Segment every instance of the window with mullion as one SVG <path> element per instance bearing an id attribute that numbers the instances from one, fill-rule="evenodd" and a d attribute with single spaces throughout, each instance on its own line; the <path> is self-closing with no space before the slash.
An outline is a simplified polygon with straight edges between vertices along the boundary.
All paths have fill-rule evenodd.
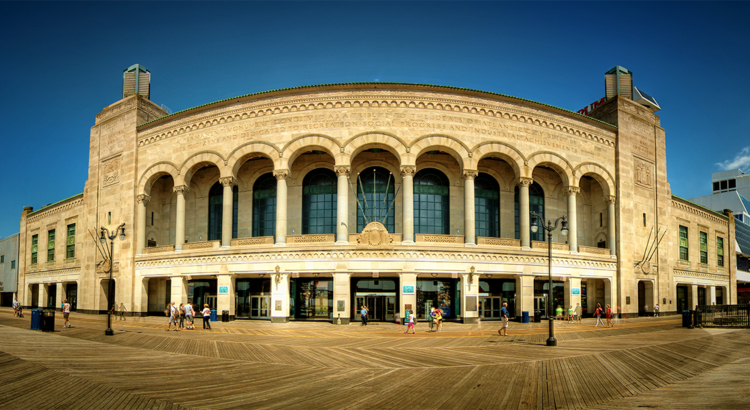
<path id="1" fill-rule="evenodd" d="M 708 263 L 707 258 L 707 234 L 704 232 L 700 232 L 700 261 L 703 265 Z"/>
<path id="2" fill-rule="evenodd" d="M 253 190 L 253 220 L 252 233 L 253 237 L 268 236 L 275 236 L 277 184 L 276 178 L 270 173 L 261 176 L 255 183 Z"/>
<path id="3" fill-rule="evenodd" d="M 447 177 L 440 171 L 433 169 L 426 169 L 417 173 L 414 178 L 414 233 L 429 234 L 438 234 L 449 235 L 449 183 Z"/>
<path id="4" fill-rule="evenodd" d="M 31 253 L 31 265 L 36 265 L 38 262 L 38 234 L 32 236 Z"/>
<path id="5" fill-rule="evenodd" d="M 679 236 L 680 256 L 680 260 L 685 261 L 689 261 L 689 255 L 688 250 L 689 252 L 688 241 L 688 228 L 683 226 L 679 226 Z"/>
<path id="6" fill-rule="evenodd" d="M 303 213 L 302 234 L 328 234 L 336 232 L 336 224 L 337 202 L 336 198 L 337 190 L 337 182 L 335 173 L 328 169 L 318 169 L 307 174 L 304 179 L 303 184 Z"/>
<path id="7" fill-rule="evenodd" d="M 724 242 L 722 237 L 717 237 L 717 264 L 720 268 L 724 266 Z"/>
<path id="8" fill-rule="evenodd" d="M 499 222 L 499 186 L 495 180 L 490 176 L 486 174 L 479 174 L 474 182 L 475 198 L 475 230 L 476 236 L 495 237 L 500 237 Z"/>
<path id="9" fill-rule="evenodd" d="M 71 224 L 67 226 L 66 250 L 66 259 L 71 259 L 75 258 L 75 224 Z"/>
<path id="10" fill-rule="evenodd" d="M 395 233 L 395 209 L 391 206 L 395 196 L 395 180 L 388 171 L 382 168 L 373 167 L 375 168 L 369 168 L 361 173 L 356 181 L 357 198 L 359 202 L 357 206 L 357 231 L 361 232 L 369 222 L 382 222 L 388 232 Z"/>
<path id="11" fill-rule="evenodd" d="M 54 263 L 55 251 L 55 229 L 48 231 L 48 236 L 47 257 L 47 263 Z"/>
<path id="12" fill-rule="evenodd" d="M 223 187 L 220 182 L 216 182 L 211 188 L 209 192 L 208 233 L 208 240 L 221 240 L 223 223 Z M 238 188 L 235 184 L 232 189 L 233 195 L 233 205 L 232 234 L 232 238 L 237 238 L 238 224 Z"/>

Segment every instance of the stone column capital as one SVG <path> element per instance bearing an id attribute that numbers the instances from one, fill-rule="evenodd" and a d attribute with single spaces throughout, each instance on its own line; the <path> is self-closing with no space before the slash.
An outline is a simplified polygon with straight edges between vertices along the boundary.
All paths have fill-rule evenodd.
<path id="1" fill-rule="evenodd" d="M 224 187 L 228 187 L 226 186 L 233 187 L 236 183 L 236 179 L 233 177 L 223 177 L 219 179 L 220 184 Z"/>
<path id="2" fill-rule="evenodd" d="M 464 170 L 463 173 L 463 178 L 467 180 L 469 179 L 473 180 L 474 179 L 478 176 L 478 171 L 476 170 Z"/>
<path id="3" fill-rule="evenodd" d="M 137 195 L 136 198 L 137 203 L 143 203 L 145 206 L 150 200 L 150 196 L 146 194 L 139 194 L 141 195 Z"/>
<path id="4" fill-rule="evenodd" d="M 416 171 L 416 166 L 410 165 L 404 165 L 400 167 L 400 172 L 402 177 L 412 177 L 415 175 Z"/>
<path id="5" fill-rule="evenodd" d="M 518 185 L 521 186 L 527 187 L 533 184 L 533 179 L 529 178 L 521 177 L 520 179 L 519 177 L 519 181 Z"/>
<path id="6" fill-rule="evenodd" d="M 182 186 L 174 186 L 173 188 L 173 192 L 179 194 L 183 194 L 184 196 L 184 193 L 188 192 L 189 188 L 185 185 L 180 185 Z"/>
<path id="7" fill-rule="evenodd" d="M 616 198 L 615 196 L 609 195 L 611 196 L 606 196 L 603 198 L 605 203 L 610 204 L 615 204 Z"/>
<path id="8" fill-rule="evenodd" d="M 581 190 L 580 189 L 579 187 L 570 186 L 566 188 L 569 195 L 574 195 L 579 194 Z"/>
<path id="9" fill-rule="evenodd" d="M 286 180 L 289 176 L 289 170 L 287 169 L 279 169 L 273 171 L 273 176 L 278 180 Z"/>
<path id="10" fill-rule="evenodd" d="M 348 177 L 350 175 L 351 171 L 351 166 L 336 166 L 335 165 L 334 170 L 338 178 L 339 177 L 344 176 Z"/>

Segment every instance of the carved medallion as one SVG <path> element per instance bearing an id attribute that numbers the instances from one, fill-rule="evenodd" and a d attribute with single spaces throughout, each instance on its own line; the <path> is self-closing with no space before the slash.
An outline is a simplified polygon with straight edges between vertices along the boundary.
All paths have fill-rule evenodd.
<path id="1" fill-rule="evenodd" d="M 363 230 L 358 237 L 357 242 L 359 246 L 366 246 L 382 248 L 383 247 L 392 247 L 393 245 L 392 237 L 384 226 L 378 222 L 370 222 Z"/>
<path id="2" fill-rule="evenodd" d="M 634 179 L 636 184 L 643 187 L 651 189 L 653 188 L 653 164 L 637 157 L 634 157 Z"/>
<path id="3" fill-rule="evenodd" d="M 107 160 L 102 163 L 102 186 L 104 187 L 120 183 L 120 171 L 121 157 L 117 155 L 117 157 Z"/>

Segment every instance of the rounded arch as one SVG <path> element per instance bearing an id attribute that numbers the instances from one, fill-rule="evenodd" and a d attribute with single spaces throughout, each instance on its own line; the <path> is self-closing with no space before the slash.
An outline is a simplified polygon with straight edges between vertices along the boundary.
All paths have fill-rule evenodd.
<path id="1" fill-rule="evenodd" d="M 539 151 L 530 155 L 528 161 L 528 177 L 532 177 L 534 168 L 540 165 L 545 165 L 555 170 L 559 175 L 563 181 L 564 186 L 571 186 L 576 180 L 574 176 L 574 172 L 573 167 L 568 160 L 556 153 L 549 151 Z"/>
<path id="2" fill-rule="evenodd" d="M 417 173 L 423 170 L 430 169 L 436 169 L 443 173 L 447 178 L 449 182 L 449 186 L 459 186 L 461 181 L 460 176 L 456 174 L 443 164 L 437 162 L 433 162 L 424 162 L 419 164 L 416 168 Z"/>
<path id="3" fill-rule="evenodd" d="M 381 132 L 365 132 L 352 137 L 345 142 L 342 147 L 344 150 L 341 160 L 341 164 L 351 164 L 353 159 L 361 152 L 367 149 L 374 148 L 385 148 L 395 156 L 401 165 L 409 155 L 407 148 L 407 143 L 402 139 L 392 134 Z"/>
<path id="4" fill-rule="evenodd" d="M 595 179 L 601 186 L 605 196 L 614 195 L 615 187 L 614 179 L 608 170 L 600 165 L 592 162 L 585 162 L 578 165 L 574 170 L 575 174 L 577 178 L 575 182 L 577 186 L 579 179 L 587 175 Z"/>
<path id="5" fill-rule="evenodd" d="M 441 151 L 447 152 L 454 157 L 462 169 L 476 169 L 475 161 L 472 160 L 469 147 L 459 139 L 451 136 L 440 134 L 430 134 L 419 137 L 411 142 L 409 149 L 414 156 L 415 161 L 424 153 L 437 148 Z"/>
<path id="6" fill-rule="evenodd" d="M 214 151 L 201 151 L 203 152 L 196 153 L 186 159 L 180 166 L 180 173 L 181 179 L 175 180 L 175 186 L 188 185 L 196 171 L 201 167 L 207 165 L 213 165 L 219 168 L 220 173 L 220 177 L 232 176 L 226 168 L 226 160 L 218 153 Z"/>
<path id="7" fill-rule="evenodd" d="M 239 180 L 240 191 L 252 191 L 254 185 L 258 178 L 265 174 L 273 172 L 274 168 L 271 164 L 268 166 L 260 167 L 252 172 L 248 177 L 243 180 Z"/>
<path id="8" fill-rule="evenodd" d="M 252 141 L 235 148 L 228 156 L 227 162 L 231 168 L 233 175 L 238 175 L 239 170 L 246 161 L 248 159 L 257 156 L 262 156 L 274 161 L 279 159 L 282 151 L 272 144 L 264 141 Z"/>
<path id="9" fill-rule="evenodd" d="M 304 185 L 304 180 L 309 173 L 319 169 L 327 169 L 335 172 L 335 167 L 332 163 L 328 162 L 319 161 L 307 165 L 295 173 L 292 174 L 291 181 L 287 181 L 289 186 Z"/>
<path id="10" fill-rule="evenodd" d="M 484 166 L 479 166 L 477 170 L 478 172 L 487 174 L 494 178 L 498 184 L 501 191 L 509 191 L 513 185 L 494 169 L 490 167 Z M 511 179 L 511 181 L 519 179 L 517 176 Z"/>
<path id="11" fill-rule="evenodd" d="M 318 167 L 299 179 L 302 185 L 302 234 L 329 234 L 336 233 L 337 211 L 337 177 L 333 169 L 326 167 Z"/>
<path id="12" fill-rule="evenodd" d="M 365 170 L 369 168 L 378 167 L 386 169 L 391 172 L 394 178 L 396 184 L 400 184 L 402 180 L 400 169 L 387 161 L 376 160 L 372 161 L 364 162 L 351 169 L 350 177 L 354 181 L 356 181 L 357 175 L 361 173 Z M 399 193 L 399 198 L 401 195 Z"/>
<path id="13" fill-rule="evenodd" d="M 138 194 L 150 194 L 151 188 L 154 182 L 163 175 L 170 175 L 176 183 L 179 174 L 179 170 L 177 166 L 170 162 L 166 161 L 162 161 L 151 165 L 143 172 L 139 180 L 138 187 Z"/>
<path id="14" fill-rule="evenodd" d="M 290 140 L 282 149 L 282 156 L 278 162 L 277 169 L 289 169 L 290 166 L 300 154 L 308 150 L 320 150 L 325 152 L 332 156 L 335 162 L 339 158 L 342 147 L 338 141 L 332 137 L 322 134 L 308 134 Z"/>
<path id="15" fill-rule="evenodd" d="M 510 165 L 514 172 L 516 177 L 522 177 L 522 167 L 526 166 L 528 162 L 527 160 L 519 150 L 513 146 L 502 142 L 487 141 L 476 145 L 472 149 L 472 156 L 477 162 L 484 158 L 491 157 L 496 157 L 502 159 Z"/>

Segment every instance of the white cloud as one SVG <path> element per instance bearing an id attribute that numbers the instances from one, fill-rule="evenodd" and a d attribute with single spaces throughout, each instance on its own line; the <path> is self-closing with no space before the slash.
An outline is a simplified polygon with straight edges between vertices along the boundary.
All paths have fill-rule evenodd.
<path id="1" fill-rule="evenodd" d="M 748 146 L 739 151 L 733 159 L 725 161 L 715 164 L 724 170 L 738 169 L 738 168 L 747 170 L 750 166 L 750 146 Z"/>

